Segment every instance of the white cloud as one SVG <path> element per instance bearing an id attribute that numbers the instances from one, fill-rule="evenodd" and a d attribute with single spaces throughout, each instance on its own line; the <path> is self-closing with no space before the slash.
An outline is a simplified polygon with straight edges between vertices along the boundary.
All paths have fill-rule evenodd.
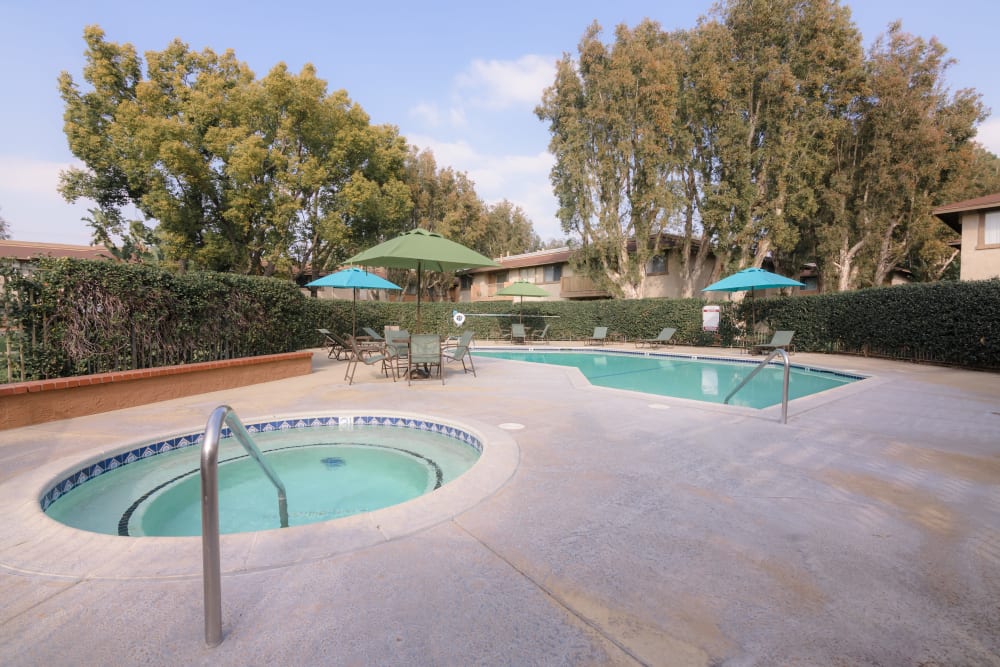
<path id="1" fill-rule="evenodd" d="M 436 105 L 424 102 L 421 102 L 409 110 L 410 116 L 415 118 L 430 126 L 435 127 L 440 125 L 442 115 L 439 109 Z"/>
<path id="2" fill-rule="evenodd" d="M 988 150 L 994 154 L 1000 156 L 1000 117 L 996 116 L 992 116 L 979 126 L 977 131 L 976 140 Z"/>
<path id="3" fill-rule="evenodd" d="M 496 110 L 501 110 L 516 106 L 531 108 L 540 102 L 544 89 L 554 82 L 556 58 L 529 54 L 514 61 L 506 60 L 474 60 L 467 69 L 456 77 L 455 83 L 459 96 L 468 98 L 471 105 Z"/>
<path id="4" fill-rule="evenodd" d="M 510 154 L 497 155 L 479 152 L 474 146 L 464 140 L 450 142 L 437 140 L 432 137 L 411 135 L 407 139 L 417 147 L 431 149 L 439 168 L 450 167 L 460 172 L 466 172 L 475 184 L 477 195 L 487 203 L 496 203 L 505 199 L 521 207 L 532 222 L 536 233 L 544 240 L 563 237 L 559 223 L 555 216 L 557 206 L 548 177 L 554 158 L 547 152 L 526 155 Z"/>

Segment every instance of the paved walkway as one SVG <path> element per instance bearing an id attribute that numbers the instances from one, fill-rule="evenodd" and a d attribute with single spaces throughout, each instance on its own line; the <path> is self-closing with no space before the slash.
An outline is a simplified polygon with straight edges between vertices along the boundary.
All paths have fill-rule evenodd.
<path id="1" fill-rule="evenodd" d="M 478 378 L 449 369 L 446 382 L 395 383 L 362 366 L 352 387 L 343 382 L 343 364 L 316 354 L 312 375 L 0 433 L 0 664 L 21 665 L 1000 665 L 1000 375 L 866 359 L 799 353 L 792 361 L 870 373 L 872 379 L 791 403 L 788 425 L 779 425 L 777 409 L 755 411 L 590 387 L 575 369 L 479 359 Z M 47 482 L 85 456 L 143 437 L 203 429 L 208 414 L 219 404 L 231 404 L 245 422 L 294 414 L 407 412 L 466 424 L 504 446 L 473 483 L 455 487 L 450 508 L 434 494 L 388 510 L 319 525 L 223 538 L 223 644 L 205 648 L 198 538 L 122 538 L 84 533 L 55 523 L 37 511 L 37 495 Z"/>

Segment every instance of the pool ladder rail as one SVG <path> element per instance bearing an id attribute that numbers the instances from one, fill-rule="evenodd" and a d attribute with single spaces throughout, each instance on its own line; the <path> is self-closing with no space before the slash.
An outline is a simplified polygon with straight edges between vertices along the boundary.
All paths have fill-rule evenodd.
<path id="1" fill-rule="evenodd" d="M 202 535 L 204 593 L 205 607 L 205 639 L 210 648 L 222 643 L 221 594 L 221 565 L 218 488 L 218 452 L 223 424 L 228 425 L 232 433 L 250 457 L 254 459 L 277 489 L 280 524 L 282 528 L 288 527 L 288 514 L 285 488 L 274 470 L 264 457 L 231 407 L 224 405 L 213 410 L 207 423 L 201 453 Z"/>
<path id="2" fill-rule="evenodd" d="M 787 424 L 787 415 L 790 369 L 790 363 L 788 354 L 783 348 L 776 348 L 734 389 L 727 395 L 723 402 L 724 404 L 728 404 L 729 400 L 753 378 L 762 368 L 766 367 L 773 358 L 779 354 L 782 356 L 784 365 L 782 397 L 781 424 Z"/>

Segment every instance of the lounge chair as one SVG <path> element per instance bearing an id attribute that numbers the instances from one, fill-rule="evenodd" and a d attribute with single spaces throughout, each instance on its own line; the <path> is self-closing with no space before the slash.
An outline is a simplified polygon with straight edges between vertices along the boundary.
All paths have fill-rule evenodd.
<path id="1" fill-rule="evenodd" d="M 328 359 L 332 358 L 340 360 L 342 355 L 346 358 L 349 358 L 351 353 L 346 343 L 330 330 L 323 328 L 316 329 L 323 337 L 323 348 L 328 351 Z"/>
<path id="2" fill-rule="evenodd" d="M 529 338 L 533 342 L 544 343 L 548 344 L 549 340 L 547 337 L 548 332 L 551 325 L 546 324 L 541 331 L 534 331 Z"/>
<path id="3" fill-rule="evenodd" d="M 385 353 L 370 353 L 362 348 L 360 343 L 353 337 L 348 338 L 352 354 L 349 360 L 345 374 L 345 379 L 349 380 L 349 385 L 353 384 L 353 379 L 355 371 L 359 362 L 363 363 L 367 366 L 371 366 L 377 363 L 381 363 L 383 373 L 387 375 L 391 373 L 395 383 L 397 375 L 391 359 Z"/>
<path id="4" fill-rule="evenodd" d="M 362 327 L 362 329 L 369 338 L 369 339 L 373 341 L 384 342 L 385 339 L 370 327 Z"/>
<path id="5" fill-rule="evenodd" d="M 661 330 L 656 338 L 638 339 L 634 342 L 636 347 L 641 347 L 645 346 L 650 347 L 654 347 L 659 345 L 666 346 L 672 346 L 671 340 L 677 329 L 668 327 Z"/>
<path id="6" fill-rule="evenodd" d="M 753 345 L 749 348 L 749 353 L 752 354 L 762 353 L 766 351 L 772 351 L 780 348 L 790 352 L 792 348 L 792 339 L 795 332 L 788 330 L 777 330 L 774 334 L 770 342 Z"/>
<path id="7" fill-rule="evenodd" d="M 585 342 L 589 345 L 599 345 L 605 343 L 607 338 L 608 327 L 604 326 L 599 326 L 594 328 L 593 335 Z"/>
<path id="8" fill-rule="evenodd" d="M 408 385 L 412 384 L 412 378 L 415 371 L 426 370 L 428 378 L 431 374 L 432 367 L 436 366 L 443 385 L 444 379 L 442 364 L 441 337 L 437 334 L 412 334 L 409 339 L 409 350 L 407 368 L 407 375 Z"/>
<path id="9" fill-rule="evenodd" d="M 527 337 L 525 328 L 523 324 L 513 323 L 511 326 L 511 332 L 510 337 L 512 343 L 516 343 L 525 344 Z"/>
<path id="10" fill-rule="evenodd" d="M 463 371 L 467 373 L 471 369 L 475 378 L 476 374 L 470 347 L 473 336 L 473 331 L 467 329 L 459 338 L 457 343 L 453 345 L 445 345 L 442 351 L 442 355 L 446 362 L 461 361 L 463 367 Z M 470 365 L 467 367 L 465 361 L 466 357 Z"/>

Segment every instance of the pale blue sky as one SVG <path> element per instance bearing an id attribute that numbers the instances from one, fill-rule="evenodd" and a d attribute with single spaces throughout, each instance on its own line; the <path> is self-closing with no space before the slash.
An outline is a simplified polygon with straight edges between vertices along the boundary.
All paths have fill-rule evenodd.
<path id="1" fill-rule="evenodd" d="M 88 205 L 65 205 L 56 191 L 58 171 L 73 162 L 62 131 L 62 107 L 57 90 L 57 77 L 64 69 L 81 81 L 84 25 L 100 24 L 110 41 L 132 43 L 140 53 L 162 50 L 176 36 L 194 49 L 232 50 L 260 77 L 281 60 L 294 71 L 311 61 L 331 90 L 342 88 L 371 115 L 373 123 L 394 123 L 411 144 L 432 149 L 440 165 L 468 172 L 486 202 L 508 198 L 526 210 L 542 238 L 561 237 L 549 180 L 548 132 L 533 112 L 543 88 L 552 82 L 552 63 L 566 51 L 576 56 L 576 46 L 587 25 L 597 19 L 609 40 L 615 24 L 634 25 L 647 16 L 669 29 L 690 28 L 711 6 L 708 0 L 535 1 L 511 0 L 496 3 L 388 0 L 262 3 L 206 0 L 155 3 L 110 1 L 66 2 L 0 0 L 0 129 L 0 214 L 10 223 L 15 240 L 89 244 L 90 230 L 82 220 Z M 995 0 L 870 0 L 848 2 L 867 48 L 892 20 L 901 19 L 905 30 L 926 38 L 937 36 L 957 61 L 948 74 L 949 89 L 975 87 L 995 113 L 980 129 L 980 141 L 1000 155 L 1000 43 L 995 34 L 1000 21 L 1000 3 Z"/>

